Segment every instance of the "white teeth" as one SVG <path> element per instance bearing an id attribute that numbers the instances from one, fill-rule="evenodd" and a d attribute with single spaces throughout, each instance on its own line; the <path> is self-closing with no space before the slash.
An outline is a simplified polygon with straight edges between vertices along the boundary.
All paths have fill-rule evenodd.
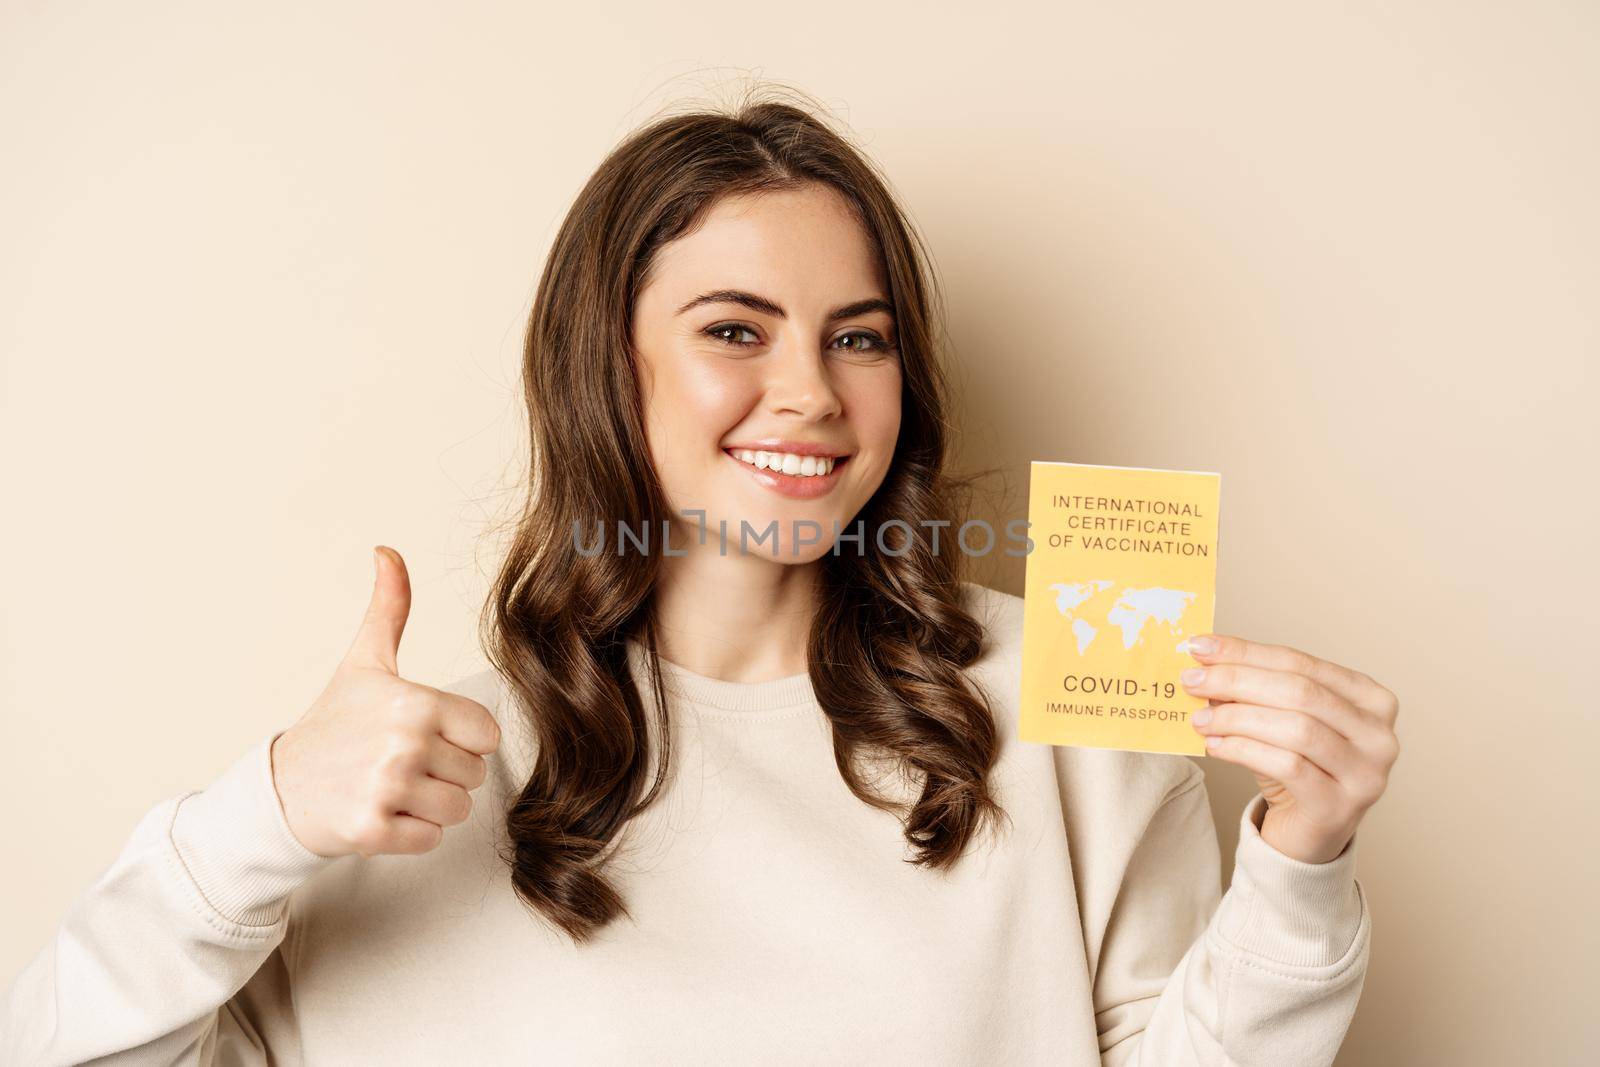
<path id="1" fill-rule="evenodd" d="M 737 458 L 760 469 L 768 469 L 790 475 L 803 477 L 822 476 L 831 473 L 836 463 L 834 458 L 807 456 L 783 453 L 739 449 L 732 452 Z"/>

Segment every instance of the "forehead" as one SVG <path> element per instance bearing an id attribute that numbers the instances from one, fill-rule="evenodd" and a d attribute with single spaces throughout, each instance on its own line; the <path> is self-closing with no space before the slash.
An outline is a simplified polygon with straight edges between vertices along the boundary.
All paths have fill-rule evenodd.
<path id="1" fill-rule="evenodd" d="M 810 302 L 829 305 L 873 295 L 886 296 L 877 248 L 845 198 L 829 186 L 809 185 L 799 189 L 727 196 L 710 206 L 696 229 L 658 249 L 646 291 L 667 299 L 691 296 L 710 289 L 732 287 L 751 289 L 781 300 L 784 296 L 801 307 Z"/>

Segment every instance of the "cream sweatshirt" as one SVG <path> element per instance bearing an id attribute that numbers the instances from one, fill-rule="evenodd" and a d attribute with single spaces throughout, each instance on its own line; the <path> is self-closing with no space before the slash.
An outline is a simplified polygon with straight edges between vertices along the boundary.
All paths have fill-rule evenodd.
<path id="1" fill-rule="evenodd" d="M 499 717 L 504 737 L 468 821 L 448 829 L 439 848 L 423 856 L 320 857 L 290 832 L 273 786 L 268 735 L 207 785 L 154 805 L 104 874 L 71 904 L 52 939 L 11 983 L 0 1006 L 0 1062 L 32 1067 L 97 1059 L 140 1064 L 803 1064 L 1315 1065 L 1331 1063 L 1355 1011 L 1368 959 L 1370 920 L 1351 845 L 1333 861 L 1311 865 L 1276 852 L 1257 833 L 1265 802 L 1258 792 L 1243 809 L 1232 885 L 1221 893 L 1219 850 L 1201 767 L 1188 757 L 1042 745 L 1017 740 L 1022 599 L 970 583 L 962 588 L 989 635 L 971 676 L 990 693 L 1003 742 L 991 787 L 1011 821 L 986 831 L 948 874 L 913 867 L 899 821 L 851 796 L 835 768 L 827 723 L 805 674 L 750 685 L 717 680 L 663 663 L 676 741 L 670 791 L 626 830 L 610 875 L 633 911 L 582 948 L 522 906 L 496 853 L 504 802 L 527 777 L 533 746 L 497 673 L 486 670 L 445 687 L 483 703 Z M 649 701 L 642 648 L 630 646 L 633 668 Z"/>

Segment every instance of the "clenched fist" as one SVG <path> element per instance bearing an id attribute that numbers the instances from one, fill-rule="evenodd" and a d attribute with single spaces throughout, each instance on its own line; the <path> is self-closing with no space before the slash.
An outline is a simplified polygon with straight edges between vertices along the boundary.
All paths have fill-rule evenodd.
<path id="1" fill-rule="evenodd" d="M 483 784 L 488 770 L 484 757 L 499 748 L 500 728 L 487 708 L 473 700 L 400 678 L 397 669 L 398 646 L 411 606 L 409 580 L 404 561 L 392 548 L 376 547 L 376 581 L 367 612 L 354 641 L 323 693 L 298 721 L 275 740 L 271 753 L 273 777 L 291 831 L 305 847 L 323 856 L 426 853 L 440 844 L 445 827 L 466 821 L 473 805 L 469 791 Z"/>

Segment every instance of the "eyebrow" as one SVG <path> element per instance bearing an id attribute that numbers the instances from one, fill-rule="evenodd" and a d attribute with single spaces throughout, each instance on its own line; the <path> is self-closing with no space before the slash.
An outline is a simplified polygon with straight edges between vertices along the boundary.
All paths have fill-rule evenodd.
<path id="1" fill-rule="evenodd" d="M 677 309 L 675 315 L 680 315 L 700 305 L 711 303 L 732 303 L 741 305 L 761 313 L 787 319 L 786 311 L 774 301 L 746 291 L 733 289 L 721 289 L 702 294 L 687 302 Z M 827 321 L 831 322 L 859 316 L 875 311 L 883 311 L 893 317 L 893 308 L 888 302 L 880 298 L 868 298 L 838 307 L 828 314 Z"/>

